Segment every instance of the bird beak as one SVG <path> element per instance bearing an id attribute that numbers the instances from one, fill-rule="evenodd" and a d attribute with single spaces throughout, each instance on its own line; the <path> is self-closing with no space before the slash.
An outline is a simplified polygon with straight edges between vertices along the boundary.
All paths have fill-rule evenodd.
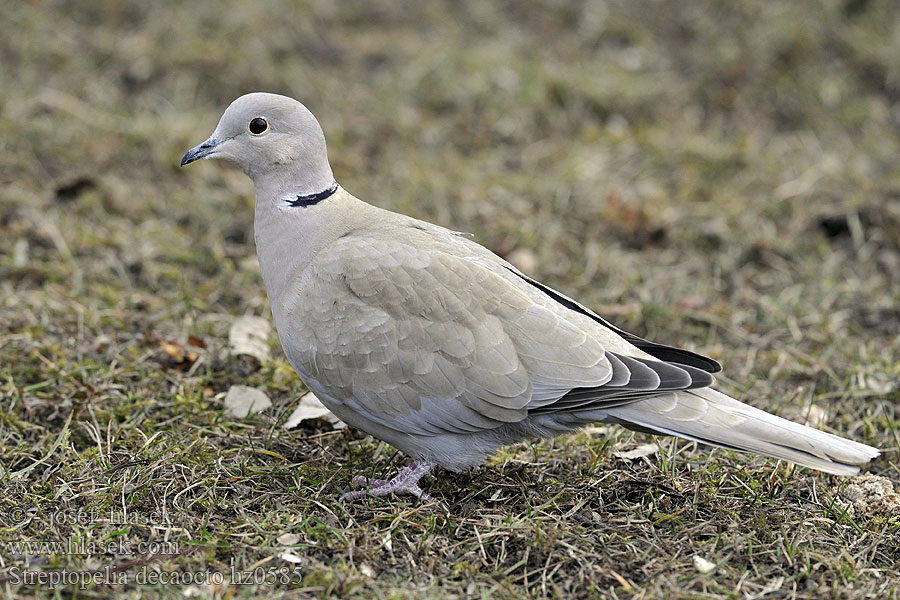
<path id="1" fill-rule="evenodd" d="M 208 158 L 214 154 L 216 147 L 226 140 L 215 137 L 211 137 L 201 144 L 191 149 L 184 154 L 180 164 L 183 166 L 198 160 Z"/>

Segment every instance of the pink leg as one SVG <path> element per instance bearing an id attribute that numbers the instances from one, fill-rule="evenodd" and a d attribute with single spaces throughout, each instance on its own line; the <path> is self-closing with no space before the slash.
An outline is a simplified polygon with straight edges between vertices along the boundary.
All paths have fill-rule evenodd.
<path id="1" fill-rule="evenodd" d="M 359 475 L 352 477 L 351 484 L 355 487 L 365 486 L 367 488 L 345 493 L 339 498 L 340 502 L 352 501 L 367 495 L 376 496 L 385 496 L 393 493 L 400 494 L 407 493 L 429 502 L 434 498 L 423 491 L 418 484 L 419 479 L 429 472 L 432 466 L 423 461 L 413 461 L 410 465 L 402 469 L 395 477 L 390 480 L 372 479 Z"/>

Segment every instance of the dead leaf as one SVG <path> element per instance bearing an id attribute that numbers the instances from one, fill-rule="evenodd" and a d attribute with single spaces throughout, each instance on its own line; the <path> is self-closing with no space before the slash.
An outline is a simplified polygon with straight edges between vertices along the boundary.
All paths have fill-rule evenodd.
<path id="1" fill-rule="evenodd" d="M 291 533 L 285 533 L 277 537 L 276 541 L 280 544 L 284 546 L 289 546 L 297 544 L 301 538 L 297 534 Z"/>
<path id="2" fill-rule="evenodd" d="M 177 341 L 171 341 L 161 340 L 160 345 L 163 352 L 169 359 L 171 365 L 182 371 L 186 371 L 196 362 L 199 357 L 197 352 L 187 351 L 181 343 Z"/>
<path id="3" fill-rule="evenodd" d="M 243 315 L 235 320 L 229 331 L 229 346 L 233 355 L 248 355 L 262 362 L 270 358 L 268 343 L 271 328 L 267 319 L 253 315 Z"/>
<path id="4" fill-rule="evenodd" d="M 283 427 L 287 429 L 291 429 L 297 427 L 302 421 L 319 419 L 324 420 L 332 424 L 335 429 L 341 429 L 346 428 L 346 424 L 328 410 L 312 392 L 308 392 L 299 399 L 297 406 L 285 423 Z"/>
<path id="5" fill-rule="evenodd" d="M 625 460 L 632 460 L 651 456 L 658 452 L 659 447 L 655 444 L 643 444 L 633 449 L 626 451 L 616 451 L 611 454 L 616 457 Z"/>
<path id="6" fill-rule="evenodd" d="M 205 349 L 207 346 L 205 341 L 201 338 L 193 335 L 189 335 L 187 339 L 187 344 L 191 346 Z"/>
<path id="7" fill-rule="evenodd" d="M 361 574 L 368 578 L 373 579 L 377 576 L 374 570 L 369 564 L 362 563 L 359 568 Z"/>
<path id="8" fill-rule="evenodd" d="M 696 570 L 702 574 L 710 573 L 712 571 L 716 568 L 716 565 L 703 557 L 696 555 L 693 558 L 693 563 Z"/>
<path id="9" fill-rule="evenodd" d="M 185 359 L 185 350 L 181 344 L 177 342 L 173 342 L 163 341 L 161 346 L 165 354 L 167 354 L 174 362 L 179 363 Z"/>
<path id="10" fill-rule="evenodd" d="M 234 385 L 229 388 L 224 399 L 224 403 L 226 410 L 226 414 L 236 418 L 244 418 L 253 413 L 258 413 L 272 406 L 271 401 L 265 393 L 255 388 L 242 385 Z"/>

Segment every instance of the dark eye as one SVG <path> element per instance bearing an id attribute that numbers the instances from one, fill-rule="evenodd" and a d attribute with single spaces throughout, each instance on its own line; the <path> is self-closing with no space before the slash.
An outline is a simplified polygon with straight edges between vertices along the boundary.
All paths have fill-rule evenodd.
<path id="1" fill-rule="evenodd" d="M 268 128 L 268 124 L 266 120 L 262 118 L 258 117 L 250 121 L 248 128 L 251 133 L 255 135 L 260 135 L 264 133 Z"/>

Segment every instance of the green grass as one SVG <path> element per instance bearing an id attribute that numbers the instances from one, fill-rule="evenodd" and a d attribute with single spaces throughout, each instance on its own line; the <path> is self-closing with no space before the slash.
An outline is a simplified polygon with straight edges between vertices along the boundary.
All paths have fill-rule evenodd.
<path id="1" fill-rule="evenodd" d="M 449 512 L 400 497 L 338 505 L 352 471 L 387 473 L 405 458 L 357 432 L 309 426 L 289 431 L 280 427 L 303 388 L 271 337 L 274 359 L 260 365 L 228 355 L 228 326 L 242 313 L 270 316 L 253 248 L 251 184 L 241 173 L 217 163 L 179 169 L 181 153 L 206 138 L 229 101 L 245 92 L 263 90 L 299 97 L 323 122 L 336 177 L 362 199 L 464 231 L 495 251 L 532 264 L 533 274 L 638 334 L 706 352 L 726 365 L 719 387 L 753 404 L 800 421 L 823 408 L 827 429 L 885 449 L 870 471 L 899 483 L 900 377 L 900 55 L 896 48 L 900 11 L 888 0 L 807 2 L 584 3 L 560 1 L 430 3 L 356 2 L 52 2 L 6 2 L 0 27 L 0 591 L 12 598 L 354 597 L 365 598 L 897 598 L 900 594 L 900 514 L 847 508 L 847 480 L 661 437 L 656 455 L 627 462 L 612 453 L 654 440 L 611 427 L 504 449 L 487 465 L 465 475 L 441 472 L 424 483 Z M 272 409 L 241 421 L 225 415 L 220 396 L 234 383 L 259 387 L 273 399 Z M 151 550 L 135 555 L 14 549 L 23 540 Z M 101 582 L 47 588 L 22 577 L 77 572 L 102 574 Z M 172 584 L 205 572 L 224 574 L 225 584 Z M 180 362 L 164 349 L 175 342 L 197 357 Z M 697 555 L 716 565 L 704 575 L 693 564 Z"/>

